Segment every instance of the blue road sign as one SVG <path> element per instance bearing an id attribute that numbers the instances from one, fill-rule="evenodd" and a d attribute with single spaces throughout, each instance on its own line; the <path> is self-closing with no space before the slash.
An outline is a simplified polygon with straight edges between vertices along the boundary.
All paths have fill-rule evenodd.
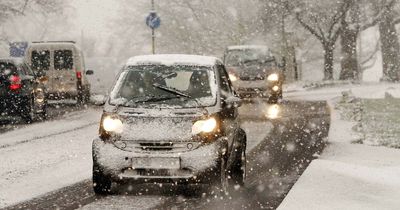
<path id="1" fill-rule="evenodd" d="M 161 24 L 161 20 L 159 16 L 158 16 L 156 12 L 150 12 L 150 13 L 146 18 L 146 25 L 150 27 L 151 29 L 155 29 L 159 28 Z"/>
<path id="2" fill-rule="evenodd" d="M 25 56 L 25 52 L 28 46 L 28 42 L 11 42 L 10 44 L 9 42 L 10 56 L 13 57 L 21 57 Z"/>

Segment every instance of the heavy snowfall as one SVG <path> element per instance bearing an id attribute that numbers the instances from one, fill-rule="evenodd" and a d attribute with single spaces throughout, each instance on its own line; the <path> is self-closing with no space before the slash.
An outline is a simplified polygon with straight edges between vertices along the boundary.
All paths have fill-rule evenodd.
<path id="1" fill-rule="evenodd" d="M 270 209 L 289 210 L 384 209 L 400 209 L 400 20 L 400 0 L 167 0 L 0 0 L 0 209 Z"/>

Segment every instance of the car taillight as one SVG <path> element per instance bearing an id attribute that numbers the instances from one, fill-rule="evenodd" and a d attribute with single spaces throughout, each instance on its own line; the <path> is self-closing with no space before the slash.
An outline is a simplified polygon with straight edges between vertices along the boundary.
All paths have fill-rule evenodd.
<path id="1" fill-rule="evenodd" d="M 77 79 L 81 79 L 82 77 L 82 76 L 81 72 L 76 72 L 76 75 Z"/>
<path id="2" fill-rule="evenodd" d="M 14 75 L 10 77 L 10 81 L 11 83 L 9 87 L 10 90 L 14 91 L 18 90 L 22 88 L 21 78 L 18 76 Z"/>

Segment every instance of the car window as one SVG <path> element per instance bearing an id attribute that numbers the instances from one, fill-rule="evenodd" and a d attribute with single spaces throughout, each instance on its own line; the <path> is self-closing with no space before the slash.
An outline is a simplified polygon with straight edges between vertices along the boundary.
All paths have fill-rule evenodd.
<path id="1" fill-rule="evenodd" d="M 39 51 L 35 50 L 33 51 L 32 52 L 32 58 L 31 56 L 32 67 L 34 71 L 41 70 L 49 70 L 50 66 L 50 51 L 46 50 L 43 50 Z"/>
<path id="2" fill-rule="evenodd" d="M 233 93 L 232 92 L 231 84 L 229 78 L 229 77 L 224 66 L 222 65 L 218 65 L 217 68 L 220 76 L 220 80 L 221 94 L 224 96 L 228 96 Z"/>
<path id="3" fill-rule="evenodd" d="M 70 50 L 55 50 L 54 53 L 54 69 L 57 70 L 72 70 L 73 68 L 74 61 L 73 60 L 73 52 Z"/>

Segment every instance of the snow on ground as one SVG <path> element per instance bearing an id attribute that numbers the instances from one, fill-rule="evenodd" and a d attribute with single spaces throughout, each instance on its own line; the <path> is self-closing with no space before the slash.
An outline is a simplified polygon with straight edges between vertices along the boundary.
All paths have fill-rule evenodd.
<path id="1" fill-rule="evenodd" d="M 382 147 L 377 147 L 355 144 L 350 143 L 358 137 L 351 129 L 356 123 L 341 120 L 340 113 L 336 110 L 332 109 L 332 120 L 329 138 L 330 143 L 319 159 L 313 161 L 297 182 L 279 207 L 280 210 L 293 209 L 321 210 L 328 209 L 398 209 L 400 205 L 399 196 L 400 198 L 400 150 Z M 323 99 L 329 100 L 334 104 L 335 98 L 340 96 L 342 91 L 350 90 L 355 96 L 363 98 L 384 98 L 386 91 L 396 96 L 400 91 L 400 85 L 396 84 L 366 84 L 319 89 L 314 91 L 293 93 L 290 98 L 299 98 L 312 100 Z"/>
<path id="2" fill-rule="evenodd" d="M 365 83 L 361 84 L 348 84 L 340 85 L 342 84 L 334 85 L 322 88 L 317 88 L 312 90 L 306 91 L 301 91 L 301 89 L 297 89 L 297 91 L 287 92 L 283 95 L 291 100 L 324 100 L 328 101 L 336 97 L 341 96 L 341 92 L 346 91 L 351 91 L 355 97 L 364 98 L 384 98 L 386 93 L 390 94 L 394 97 L 400 97 L 400 84 L 382 83 Z"/>
<path id="3" fill-rule="evenodd" d="M 2 163 L 0 165 L 0 208 L 30 199 L 61 188 L 81 181 L 87 179 L 91 176 L 91 144 L 92 140 L 97 134 L 98 122 L 101 114 L 101 110 L 95 110 L 89 109 L 68 114 L 64 119 L 40 123 L 35 124 L 0 135 L 0 159 Z"/>
<path id="4" fill-rule="evenodd" d="M 152 209 L 159 205 L 167 199 L 167 197 L 149 196 L 122 196 L 116 195 L 118 196 L 107 196 L 106 198 L 102 199 L 98 202 L 92 203 L 81 208 L 80 209 L 85 210 L 89 210 L 106 209 L 108 210 L 127 209 L 133 210 Z"/>

